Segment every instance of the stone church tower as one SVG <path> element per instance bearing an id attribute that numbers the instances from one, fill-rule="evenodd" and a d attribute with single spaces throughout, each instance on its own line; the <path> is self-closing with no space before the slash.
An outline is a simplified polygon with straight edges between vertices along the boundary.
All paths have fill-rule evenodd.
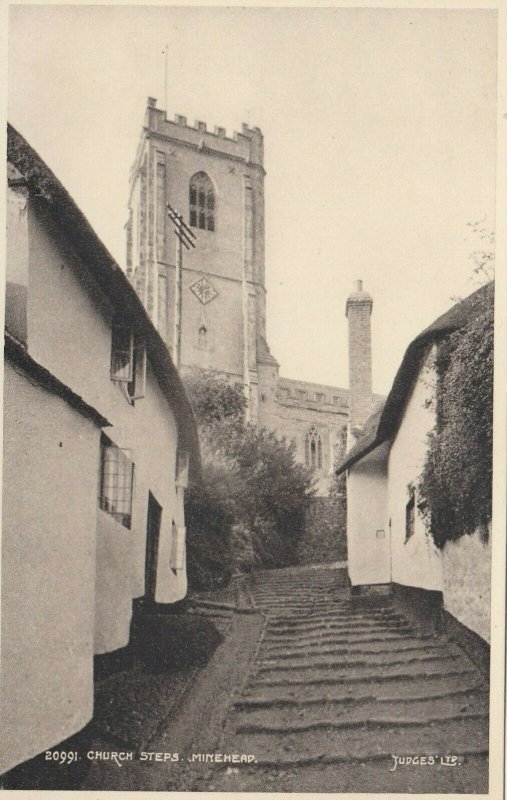
<path id="1" fill-rule="evenodd" d="M 376 398 L 371 393 L 371 355 L 369 348 L 369 318 L 372 298 L 360 291 L 350 296 L 346 307 L 349 319 L 352 396 L 348 389 L 282 377 L 266 342 L 266 302 L 264 248 L 264 194 L 263 137 L 260 129 L 245 125 L 230 138 L 222 127 L 209 131 L 202 120 L 188 126 L 186 118 L 179 115 L 172 120 L 149 98 L 137 154 L 131 171 L 127 230 L 127 274 L 174 357 L 175 331 L 180 330 L 180 368 L 183 372 L 194 366 L 212 369 L 245 387 L 250 420 L 294 441 L 297 460 L 314 471 L 320 495 L 325 495 L 332 481 L 333 467 L 343 454 L 352 406 L 360 408 L 354 427 L 363 424 Z M 183 250 L 180 294 L 176 289 L 177 241 L 167 207 L 167 203 L 180 214 L 195 236 L 195 249 Z M 347 342 L 337 343 L 337 354 L 345 359 Z"/>
<path id="2" fill-rule="evenodd" d="M 191 127 L 183 115 L 169 121 L 154 99 L 149 97 L 140 144 L 130 178 L 129 211 L 127 226 L 127 273 L 169 349 L 173 354 L 175 324 L 181 325 L 181 370 L 194 366 L 213 369 L 245 386 L 251 420 L 257 422 L 259 370 L 262 365 L 279 368 L 266 345 L 266 311 L 264 257 L 264 193 L 263 138 L 259 129 L 243 125 L 242 131 L 229 138 L 222 127 L 208 132 L 206 123 L 198 121 Z M 167 210 L 167 203 L 177 210 L 196 236 L 196 248 L 183 251 L 181 306 L 175 304 L 176 249 L 177 241 Z"/>

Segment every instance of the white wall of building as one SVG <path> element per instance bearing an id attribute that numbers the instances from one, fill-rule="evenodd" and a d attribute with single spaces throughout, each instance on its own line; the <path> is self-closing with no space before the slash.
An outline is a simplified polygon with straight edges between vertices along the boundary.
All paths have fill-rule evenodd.
<path id="1" fill-rule="evenodd" d="M 58 743 L 84 726 L 91 719 L 93 704 L 93 630 L 95 582 L 95 535 L 97 508 L 97 483 L 100 430 L 63 400 L 35 384 L 18 368 L 6 360 L 4 378 L 4 445 L 3 468 L 2 583 L 0 773 Z"/>
<path id="2" fill-rule="evenodd" d="M 415 532 L 406 542 L 406 508 L 409 497 L 409 484 L 417 485 L 425 462 L 427 451 L 427 435 L 434 427 L 435 415 L 433 399 L 436 389 L 436 376 L 432 363 L 434 355 L 433 350 L 427 357 L 410 394 L 398 432 L 391 446 L 388 461 L 388 506 L 387 513 L 391 529 L 392 581 L 402 585 L 440 591 L 443 587 L 442 567 L 440 554 L 426 528 L 415 498 Z"/>
<path id="3" fill-rule="evenodd" d="M 347 475 L 347 539 L 349 576 L 353 586 L 388 583 L 390 579 L 389 531 L 386 525 L 387 479 L 385 466 L 386 460 L 386 445 L 378 448 L 359 462 L 352 466 Z"/>
<path id="4" fill-rule="evenodd" d="M 487 542 L 482 541 L 480 533 L 477 531 L 470 535 L 465 535 L 455 541 L 447 542 L 443 548 L 444 608 L 465 626 L 476 633 L 489 643 L 491 639 L 491 532 Z"/>
<path id="5" fill-rule="evenodd" d="M 113 425 L 105 431 L 116 446 L 129 451 L 135 466 L 132 517 L 132 526 L 129 530 L 108 514 L 97 508 L 97 570 L 95 618 L 96 622 L 95 653 L 105 653 L 126 645 L 128 641 L 132 599 L 143 595 L 148 492 L 152 493 L 162 508 L 159 568 L 156 596 L 158 602 L 173 602 L 185 596 L 187 585 L 185 568 L 174 573 L 167 563 L 173 522 L 179 515 L 174 482 L 177 439 L 177 425 L 169 404 L 149 366 L 147 370 L 145 397 L 130 404 L 126 396 L 124 385 L 112 382 L 110 376 L 111 332 L 112 310 L 107 302 L 97 291 L 85 268 L 51 231 L 48 221 L 32 208 L 29 218 L 30 246 L 30 262 L 28 304 L 28 342 L 31 355 L 107 418 Z"/>

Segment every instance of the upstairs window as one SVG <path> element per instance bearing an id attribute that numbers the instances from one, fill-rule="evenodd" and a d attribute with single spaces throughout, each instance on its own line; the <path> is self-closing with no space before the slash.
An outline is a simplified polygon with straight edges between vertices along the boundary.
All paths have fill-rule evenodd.
<path id="1" fill-rule="evenodd" d="M 308 432 L 305 439 L 305 464 L 312 469 L 322 469 L 323 465 L 322 439 L 321 435 L 313 425 Z"/>
<path id="2" fill-rule="evenodd" d="M 101 461 L 99 506 L 104 511 L 108 513 L 124 526 L 130 530 L 132 519 L 132 502 L 134 466 L 130 456 L 130 451 L 118 448 L 108 437 L 102 434 L 101 439 Z"/>
<path id="3" fill-rule="evenodd" d="M 111 381 L 125 384 L 130 402 L 145 396 L 146 374 L 146 345 L 143 338 L 134 333 L 131 327 L 122 323 L 114 323 L 112 329 L 111 364 L 110 371 Z"/>
<path id="4" fill-rule="evenodd" d="M 176 456 L 176 486 L 187 489 L 189 480 L 189 452 L 178 448 Z"/>
<path id="5" fill-rule="evenodd" d="M 207 174 L 203 172 L 198 172 L 191 179 L 189 187 L 189 207 L 190 211 L 189 216 L 190 226 L 213 232 L 215 231 L 215 196 L 212 184 Z"/>

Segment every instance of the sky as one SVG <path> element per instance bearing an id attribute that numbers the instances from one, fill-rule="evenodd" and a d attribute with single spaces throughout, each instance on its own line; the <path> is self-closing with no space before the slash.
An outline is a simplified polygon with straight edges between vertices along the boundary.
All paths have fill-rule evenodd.
<path id="1" fill-rule="evenodd" d="M 135 155 L 148 95 L 155 97 L 171 119 L 176 113 L 226 128 L 228 135 L 244 122 L 261 127 L 265 140 L 267 339 L 285 377 L 348 387 L 346 298 L 357 278 L 374 299 L 372 319 L 373 389 L 387 394 L 404 352 L 413 337 L 460 298 L 475 289 L 470 253 L 482 246 L 469 223 L 495 231 L 496 96 L 496 11 L 484 9 L 249 8 L 153 6 L 11 5 L 8 60 L 8 118 L 64 184 L 116 260 L 124 267 L 128 174 Z M 163 50 L 169 44 L 166 98 Z"/>

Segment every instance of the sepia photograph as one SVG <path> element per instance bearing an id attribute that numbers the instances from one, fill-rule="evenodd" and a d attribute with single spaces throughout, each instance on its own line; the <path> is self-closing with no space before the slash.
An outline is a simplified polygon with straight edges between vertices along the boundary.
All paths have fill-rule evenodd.
<path id="1" fill-rule="evenodd" d="M 506 224 L 497 200 L 507 181 L 499 173 L 499 15 L 495 7 L 431 7 L 144 5 L 11 3 L 8 10 L 7 78 L 1 579 L 0 790 L 86 792 L 98 800 L 107 792 L 304 793 L 502 796 L 504 724 L 505 495 L 498 449 L 506 425 L 502 377 L 506 316 L 494 280 L 504 296 L 505 280 L 495 253 Z"/>

